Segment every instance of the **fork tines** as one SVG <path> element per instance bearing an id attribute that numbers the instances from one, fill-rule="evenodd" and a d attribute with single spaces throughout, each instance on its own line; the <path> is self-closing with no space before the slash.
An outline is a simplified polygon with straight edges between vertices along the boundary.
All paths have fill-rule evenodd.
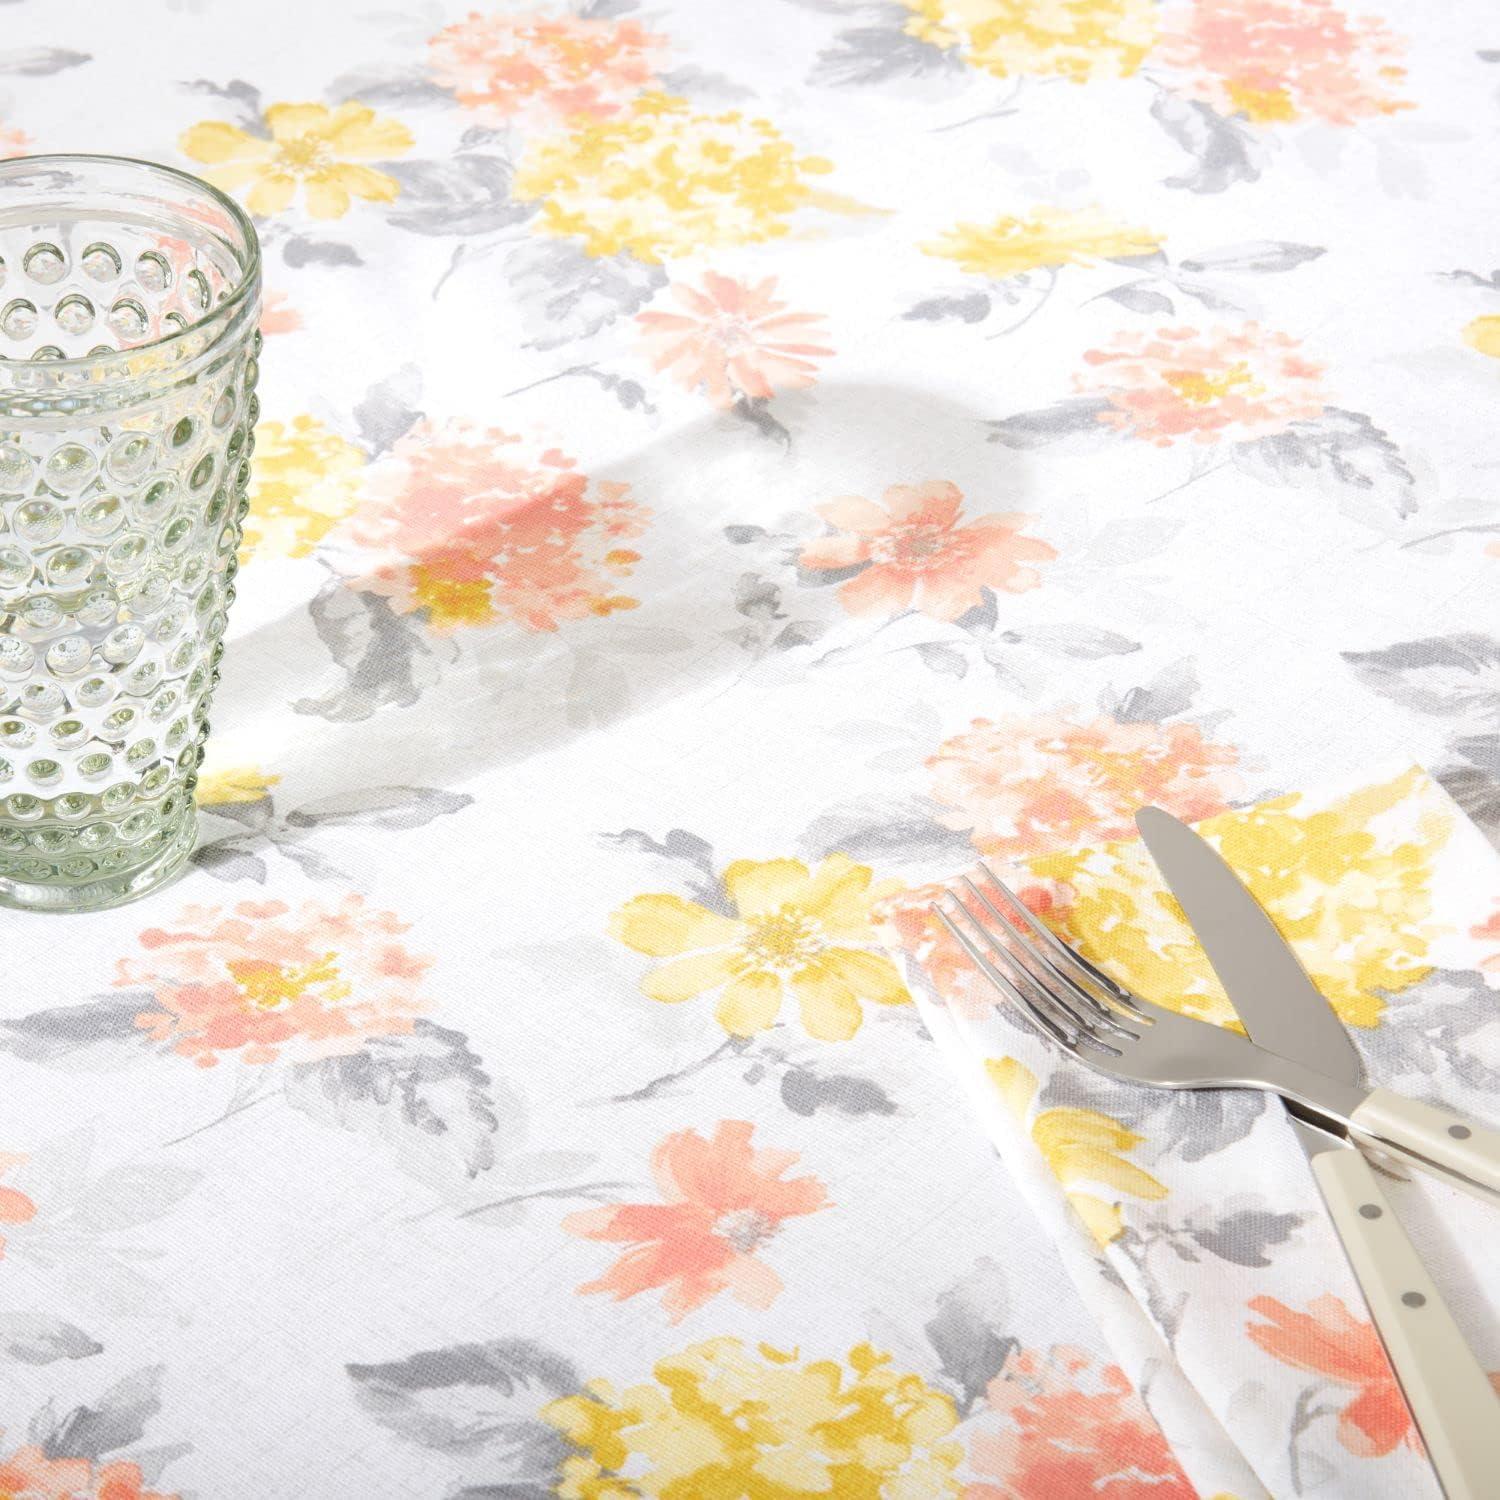
<path id="1" fill-rule="evenodd" d="M 977 867 L 1005 909 L 969 875 L 960 877 L 962 890 L 950 887 L 946 894 L 954 909 L 952 914 L 937 902 L 931 908 L 990 982 L 1050 1038 L 1073 1054 L 1083 1049 L 1118 1058 L 1121 1044 L 1135 1041 L 1152 1021 L 1130 993 L 1054 935 L 983 861 Z"/>

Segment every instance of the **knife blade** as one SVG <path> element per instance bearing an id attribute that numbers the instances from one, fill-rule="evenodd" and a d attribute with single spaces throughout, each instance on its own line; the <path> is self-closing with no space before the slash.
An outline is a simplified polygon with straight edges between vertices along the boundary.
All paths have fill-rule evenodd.
<path id="1" fill-rule="evenodd" d="M 1500 1462 L 1500 1402 L 1385 1198 L 1363 1154 L 1324 1119 L 1283 1100 L 1409 1407 L 1448 1500 L 1476 1500 L 1494 1493 Z M 1147 848 L 1187 918 L 1246 1030 L 1261 1044 L 1345 1083 L 1363 1085 L 1363 1064 L 1345 1028 L 1270 919 L 1228 864 L 1201 836 L 1162 809 L 1146 807 L 1135 819 Z"/>

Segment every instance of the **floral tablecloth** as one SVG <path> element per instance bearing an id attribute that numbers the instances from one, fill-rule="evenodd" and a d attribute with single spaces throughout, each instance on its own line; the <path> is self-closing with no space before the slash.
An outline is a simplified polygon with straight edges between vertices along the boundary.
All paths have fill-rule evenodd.
<path id="1" fill-rule="evenodd" d="M 195 169 L 243 199 L 262 229 L 268 291 L 254 496 L 192 872 L 143 904 L 84 919 L 5 916 L 0 1043 L 0 1493 L 32 1500 L 532 1500 L 536 1497 L 1145 1497 L 1421 1494 L 1428 1485 L 1342 1266 L 1308 1305 L 1249 1309 L 1221 1330 L 1231 1398 L 1216 1411 L 1161 1358 L 1115 1346 L 1102 1275 L 1079 1268 L 993 1155 L 879 938 L 880 902 L 975 855 L 1037 859 L 1122 836 L 1141 802 L 1202 819 L 1399 757 L 1424 763 L 1481 827 L 1500 824 L 1500 527 L 1493 498 L 1500 287 L 1491 221 L 1500 37 L 1483 7 L 1292 0 L 615 0 L 498 6 L 21 0 L 0 33 L 0 148 L 122 151 Z M 1236 1276 L 1298 1242 L 1273 1203 L 1179 1210 L 1160 1187 L 1197 1138 L 1150 1118 L 1137 1131 L 1101 1109 L 1062 1174 L 1097 1240 L 1177 1245 Z M 1493 1091 L 1500 1055 L 1471 1024 L 1496 984 L 1500 893 L 1468 934 L 1483 970 L 1450 971 L 1400 946 L 1347 977 L 1346 1021 Z M 1401 1024 L 1412 996 L 1467 1006 L 1464 1043 Z M 1255 1393 L 1307 1391 L 1279 1433 Z M 1035 1110 L 1026 1075 L 1006 1071 L 1005 1096 Z"/>

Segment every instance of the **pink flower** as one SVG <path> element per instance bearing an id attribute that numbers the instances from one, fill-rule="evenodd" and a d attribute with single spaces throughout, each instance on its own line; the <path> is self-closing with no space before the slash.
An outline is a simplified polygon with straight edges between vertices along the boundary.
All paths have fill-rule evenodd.
<path id="1" fill-rule="evenodd" d="M 1193 5 L 1179 8 L 1166 25 L 1157 54 L 1163 61 L 1194 71 L 1193 91 L 1226 114 L 1241 114 L 1256 123 L 1281 123 L 1310 117 L 1338 126 L 1412 107 L 1389 92 L 1406 74 L 1394 61 L 1405 49 L 1380 19 L 1364 16 L 1352 19 L 1328 0 L 1194 0 Z"/>
<path id="2" fill-rule="evenodd" d="M 0 1495 L 7 1500 L 180 1500 L 175 1496 L 144 1490 L 144 1475 L 135 1463 L 117 1460 L 98 1464 L 86 1458 L 49 1458 L 39 1446 L 27 1445 L 0 1461 Z"/>
<path id="3" fill-rule="evenodd" d="M 836 570 L 867 564 L 858 575 L 839 586 L 839 599 L 851 614 L 896 615 L 911 609 L 938 619 L 951 620 L 984 603 L 983 588 L 1018 594 L 1039 586 L 1040 574 L 1028 563 L 1050 561 L 1058 555 L 1049 544 L 1021 534 L 1020 528 L 1033 518 L 1016 513 L 987 514 L 959 526 L 963 493 L 948 481 L 930 481 L 916 486 L 894 485 L 885 490 L 880 506 L 859 496 L 846 496 L 816 508 L 837 531 L 806 546 L 799 559 L 803 568 Z"/>
<path id="4" fill-rule="evenodd" d="M 271 336 L 295 331 L 303 327 L 300 313 L 290 305 L 286 292 L 275 290 L 265 296 L 259 327 L 264 336 Z"/>
<path id="5" fill-rule="evenodd" d="M 665 1288 L 663 1304 L 673 1324 L 726 1289 L 747 1306 L 765 1309 L 783 1289 L 780 1278 L 753 1253 L 778 1232 L 785 1219 L 828 1207 L 824 1185 L 811 1175 L 787 1179 L 784 1174 L 799 1158 L 793 1151 L 751 1148 L 752 1124 L 741 1121 L 722 1121 L 709 1141 L 690 1128 L 665 1137 L 652 1154 L 652 1169 L 664 1203 L 611 1205 L 569 1215 L 562 1223 L 567 1231 L 593 1240 L 627 1242 L 632 1247 L 599 1279 L 579 1287 L 580 1293 L 609 1292 L 619 1301 L 655 1288 Z"/>
<path id="6" fill-rule="evenodd" d="M 1496 978 L 1491 982 L 1500 982 L 1500 905 L 1496 910 L 1484 923 L 1472 927 L 1469 935 L 1482 942 L 1493 940 L 1497 945 L 1495 951 L 1481 960 L 1478 967 Z"/>
<path id="7" fill-rule="evenodd" d="M 439 429 L 423 421 L 371 470 L 368 504 L 351 516 L 347 531 L 358 543 L 384 554 L 382 562 L 351 586 L 388 596 L 402 613 L 421 612 L 435 634 L 508 620 L 532 631 L 556 631 L 561 623 L 633 608 L 639 601 L 617 590 L 617 580 L 628 576 L 641 555 L 618 544 L 642 534 L 651 512 L 628 499 L 625 484 L 590 481 L 560 450 L 527 451 L 515 435 L 454 421 Z"/>
<path id="8" fill-rule="evenodd" d="M 15 127 L 0 125 L 0 159 L 7 159 L 19 157 L 29 154 L 33 147 L 32 138 L 24 131 Z"/>
<path id="9" fill-rule="evenodd" d="M 1130 435 L 1166 447 L 1185 436 L 1198 443 L 1213 443 L 1225 438 L 1240 442 L 1281 432 L 1294 421 L 1317 419 L 1325 408 L 1319 380 L 1324 367 L 1298 354 L 1298 341 L 1282 333 L 1263 332 L 1253 322 L 1236 329 L 1217 328 L 1205 333 L 1189 327 L 1160 328 L 1155 333 L 1123 332 L 1106 348 L 1088 350 L 1083 357 L 1099 374 L 1075 377 L 1076 390 L 1106 397 L 1109 403 L 1098 419 Z"/>
<path id="10" fill-rule="evenodd" d="M 665 39 L 647 32 L 637 23 L 530 12 L 484 15 L 474 12 L 429 38 L 429 63 L 434 80 L 453 90 L 457 101 L 491 124 L 501 124 L 522 113 L 541 113 L 560 117 L 613 115 L 652 80 L 652 63 Z"/>
<path id="11" fill-rule="evenodd" d="M 934 797 L 953 810 L 942 819 L 946 826 L 968 830 L 981 854 L 1010 857 L 1134 837 L 1134 814 L 1142 805 L 1159 805 L 1189 823 L 1226 811 L 1234 783 L 1227 770 L 1238 761 L 1235 748 L 1206 741 L 1196 726 L 1180 723 L 1120 723 L 1106 717 L 1080 725 L 1058 715 L 975 722 L 970 730 L 945 742 L 928 761 Z"/>
<path id="12" fill-rule="evenodd" d="M 17 1189 L 0 1184 L 0 1224 L 16 1225 L 30 1221 L 36 1214 L 36 1206 L 32 1199 Z M 23 1156 L 0 1152 L 0 1177 L 14 1167 L 21 1165 L 27 1159 Z M 0 1257 L 2 1259 L 6 1240 L 0 1235 Z"/>
<path id="13" fill-rule="evenodd" d="M 986 1391 L 990 1412 L 977 1418 L 971 1429 L 970 1465 L 977 1474 L 994 1477 L 999 1483 L 978 1482 L 965 1487 L 962 1500 L 1018 1500 L 1022 1497 L 1089 1497 L 1093 1500 L 1196 1500 L 1197 1493 L 1182 1471 L 1166 1439 L 1122 1370 L 1113 1364 L 1094 1369 L 1084 1352 L 1057 1345 L 1047 1355 L 1025 1350 L 1013 1353 Z"/>
<path id="14" fill-rule="evenodd" d="M 389 912 L 367 909 L 361 896 L 350 892 L 335 907 L 311 900 L 295 912 L 285 901 L 240 902 L 231 908 L 189 906 L 171 927 L 146 929 L 138 937 L 144 955 L 119 960 L 115 985 L 146 988 L 156 1005 L 139 1013 L 135 1023 L 151 1037 L 203 1066 L 213 1066 L 224 1054 L 236 1054 L 248 1064 L 268 1063 L 288 1051 L 299 1061 L 353 1052 L 366 1037 L 407 1033 L 428 1002 L 416 993 L 431 959 L 413 956 L 395 939 L 408 928 Z"/>
<path id="15" fill-rule="evenodd" d="M 768 399 L 781 390 L 805 388 L 816 382 L 815 360 L 834 352 L 816 340 L 824 337 L 820 315 L 785 311 L 786 303 L 773 299 L 776 277 L 752 284 L 707 271 L 700 290 L 679 283 L 671 290 L 687 313 L 642 312 L 635 318 L 655 370 L 672 372 L 684 389 L 702 391 L 715 406 L 726 410 L 742 399 Z"/>
<path id="16" fill-rule="evenodd" d="M 1355 1319 L 1340 1299 L 1327 1293 L 1310 1301 L 1307 1313 L 1296 1312 L 1274 1298 L 1262 1295 L 1251 1300 L 1247 1306 L 1268 1322 L 1246 1324 L 1246 1332 L 1259 1347 L 1293 1368 L 1325 1376 L 1358 1391 L 1339 1415 L 1339 1440 L 1347 1450 L 1362 1457 L 1384 1456 L 1402 1442 L 1420 1450 L 1419 1438 L 1373 1324 Z"/>

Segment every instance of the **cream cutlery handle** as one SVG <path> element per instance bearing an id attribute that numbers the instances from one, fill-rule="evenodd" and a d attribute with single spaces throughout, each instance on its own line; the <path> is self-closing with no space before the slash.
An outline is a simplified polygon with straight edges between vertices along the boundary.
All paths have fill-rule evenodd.
<path id="1" fill-rule="evenodd" d="M 1385 1089 L 1374 1089 L 1349 1118 L 1349 1125 L 1374 1144 L 1393 1150 L 1489 1202 L 1500 1198 L 1500 1131 L 1469 1121 L 1440 1108 L 1414 1101 Z"/>
<path id="2" fill-rule="evenodd" d="M 1400 1385 L 1448 1500 L 1495 1500 L 1500 1494 L 1500 1401 L 1380 1189 L 1372 1169 L 1357 1149 L 1324 1150 L 1312 1158 L 1313 1171 Z"/>

